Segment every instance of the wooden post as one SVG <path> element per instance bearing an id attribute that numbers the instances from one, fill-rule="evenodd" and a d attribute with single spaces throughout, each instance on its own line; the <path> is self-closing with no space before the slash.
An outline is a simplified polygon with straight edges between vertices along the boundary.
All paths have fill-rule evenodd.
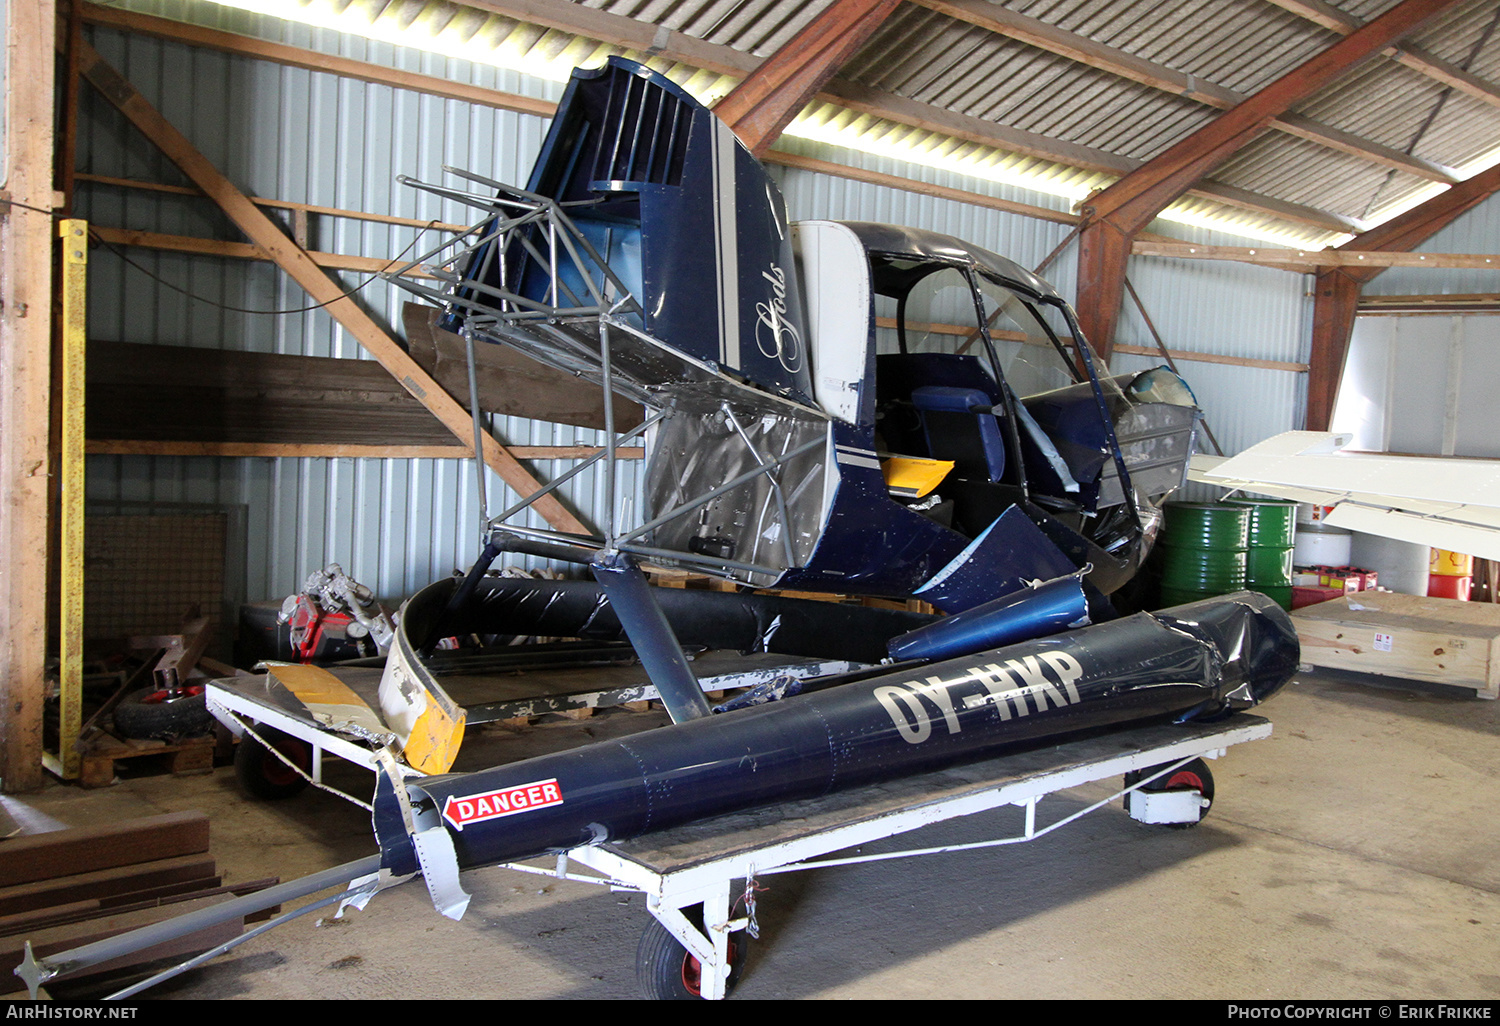
<path id="1" fill-rule="evenodd" d="M 57 762 L 48 761 L 48 767 L 68 781 L 79 778 L 82 757 L 75 747 L 81 731 L 84 597 L 85 437 L 85 361 L 86 337 L 85 313 L 88 236 L 86 221 L 66 218 L 57 225 L 61 246 L 61 366 L 60 370 L 61 440 L 58 474 L 60 478 L 59 599 L 59 741 Z"/>
<path id="2" fill-rule="evenodd" d="M 54 0 L 9 3 L 6 40 L 5 138 L 4 203 L 0 205 L 0 493 L 5 499 L 0 505 L 0 787 L 9 792 L 32 790 L 42 785 L 41 742 L 46 642 L 46 590 L 49 456 L 48 451 L 52 311 L 55 10 Z"/>

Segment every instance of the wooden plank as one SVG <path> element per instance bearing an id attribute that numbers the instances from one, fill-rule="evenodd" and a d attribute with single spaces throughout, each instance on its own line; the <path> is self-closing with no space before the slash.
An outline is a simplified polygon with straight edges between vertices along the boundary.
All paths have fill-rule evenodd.
<path id="1" fill-rule="evenodd" d="M 0 565 L 0 703 L 0 786 L 10 793 L 42 786 L 42 726 L 47 617 L 50 393 L 52 281 L 54 242 L 51 211 L 54 200 L 54 52 L 56 16 L 54 0 L 7 4 L 5 35 L 8 87 L 4 94 L 7 174 L 0 210 L 0 414 Z"/>
<path id="2" fill-rule="evenodd" d="M 1308 372 L 1309 365 L 1304 363 L 1248 358 L 1174 349 L 1168 349 L 1168 353 L 1174 361 L 1198 362 L 1300 373 Z M 1157 357 L 1161 356 L 1161 350 L 1151 347 L 1115 344 L 1113 351 L 1119 353 Z"/>
<path id="3" fill-rule="evenodd" d="M 506 345 L 477 342 L 474 348 L 474 366 L 480 408 L 500 415 L 524 417 L 602 430 L 607 427 L 603 388 L 574 374 L 551 367 Z M 469 408 L 468 348 L 461 337 L 440 327 L 438 309 L 424 303 L 409 302 L 403 305 L 402 321 L 410 354 L 442 387 Z M 645 417 L 641 405 L 617 394 L 612 397 L 615 431 L 624 432 L 639 426 Z"/>
<path id="4" fill-rule="evenodd" d="M 319 205 L 260 197 L 250 196 L 251 201 L 259 206 L 305 214 L 311 214 L 381 223 L 458 232 L 466 230 L 468 226 Z M 138 190 L 160 192 L 202 198 L 206 198 L 200 190 L 190 187 L 87 173 L 78 173 L 75 178 L 79 181 Z"/>
<path id="5" fill-rule="evenodd" d="M 327 456 L 411 458 L 461 458 L 471 453 L 375 361 L 235 351 L 193 346 L 152 346 L 95 340 L 90 343 L 89 453 L 284 457 Z M 557 401 L 550 409 L 539 400 L 504 407 L 558 421 L 581 412 L 588 399 L 600 399 L 597 387 L 574 385 L 577 395 L 541 388 L 539 394 Z M 594 455 L 597 446 L 525 446 L 510 448 L 517 459 L 566 459 Z M 505 390 L 503 374 L 480 372 L 490 391 L 482 394 L 482 404 Z M 639 408 L 617 398 L 619 423 L 639 423 Z M 489 361 L 511 351 L 501 346 L 485 345 L 480 355 Z M 431 355 L 414 335 L 412 351 L 421 362 Z M 451 370 L 437 362 L 429 365 L 452 384 Z M 625 448 L 626 458 L 640 458 L 639 447 Z M 525 369 L 543 366 L 517 354 Z M 517 378 L 517 388 L 527 388 L 532 378 Z"/>
<path id="6" fill-rule="evenodd" d="M 258 245 L 220 240 L 107 227 L 95 225 L 90 231 L 98 240 L 109 245 L 147 248 L 203 256 L 275 262 L 273 257 Z M 391 259 L 337 254 L 318 251 L 304 251 L 307 258 L 318 267 L 328 270 L 343 270 L 374 274 L 401 266 L 404 261 Z M 411 274 L 415 277 L 432 277 L 415 269 Z"/>
<path id="7" fill-rule="evenodd" d="M 234 458 L 294 458 L 469 459 L 472 451 L 461 446 L 382 445 L 323 443 L 253 443 L 103 439 L 89 441 L 88 454 L 110 455 L 208 456 Z M 538 460 L 587 458 L 601 451 L 599 446 L 509 446 L 509 450 L 517 459 Z M 617 450 L 617 459 L 639 460 L 644 458 L 644 449 L 640 447 L 622 447 Z"/>
<path id="8" fill-rule="evenodd" d="M 1480 294 L 1419 294 L 1397 295 L 1362 295 L 1359 302 L 1359 313 L 1373 315 L 1422 312 L 1443 313 L 1467 310 L 1479 311 L 1500 309 L 1500 293 L 1484 293 Z"/>
<path id="9" fill-rule="evenodd" d="M 199 812 L 175 812 L 149 817 L 12 838 L 0 845 L 0 887 L 50 879 L 63 867 L 77 874 L 209 851 L 209 822 L 207 816 Z"/>
<path id="10" fill-rule="evenodd" d="M 474 104 L 548 117 L 555 113 L 556 103 L 431 76 L 382 67 L 363 62 L 120 9 L 84 3 L 84 17 L 87 22 L 279 63 L 284 65 L 412 90 Z"/>
<path id="11" fill-rule="evenodd" d="M 106 899 L 137 891 L 213 878 L 216 873 L 215 859 L 206 854 L 191 854 L 87 872 L 69 874 L 0 888 L 0 915 L 8 916 L 37 909 L 91 899 Z"/>
<path id="12" fill-rule="evenodd" d="M 1287 269 L 1301 273 L 1309 273 L 1321 267 L 1381 267 L 1473 268 L 1500 270 L 1500 254 L 1423 253 L 1385 250 L 1349 250 L 1345 249 L 1303 250 L 1263 247 L 1208 246 L 1189 243 L 1137 240 L 1132 244 L 1131 255 L 1203 260 L 1228 260 Z"/>
<path id="13" fill-rule="evenodd" d="M 59 717 L 58 756 L 63 779 L 77 779 L 82 765 L 77 749 L 82 723 L 82 677 L 84 617 L 85 446 L 86 318 L 88 252 L 87 221 L 66 218 L 58 223 L 60 252 L 59 371 L 57 401 L 61 404 L 58 467 L 60 490 L 58 500 L 59 524 Z"/>
<path id="14" fill-rule="evenodd" d="M 459 404 L 433 381 L 389 334 L 272 221 L 237 188 L 90 46 L 85 43 L 79 55 L 82 74 L 231 218 L 239 228 L 299 284 L 462 442 L 472 437 L 472 420 Z M 494 438 L 487 435 L 480 440 L 484 462 L 521 496 L 534 494 L 542 486 Z M 533 507 L 555 530 L 588 535 L 588 529 L 551 494 L 539 498 Z"/>

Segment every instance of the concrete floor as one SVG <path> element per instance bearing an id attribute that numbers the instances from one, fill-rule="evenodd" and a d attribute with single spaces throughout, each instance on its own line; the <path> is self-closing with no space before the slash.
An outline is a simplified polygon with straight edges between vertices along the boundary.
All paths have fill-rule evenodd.
<path id="1" fill-rule="evenodd" d="M 1500 705 L 1455 691 L 1374 686 L 1371 680 L 1305 674 L 1260 710 L 1276 725 L 1272 738 L 1232 748 L 1214 767 L 1218 793 L 1209 817 L 1194 830 L 1151 829 L 1107 808 L 1033 844 L 774 877 L 759 901 L 761 932 L 734 998 L 921 998 L 1498 999 L 1500 991 Z M 386 892 L 342 920 L 298 919 L 152 992 L 157 998 L 635 998 L 635 945 L 648 918 L 642 898 L 490 868 L 464 877 L 474 901 L 460 923 L 438 916 L 419 881 Z M 211 816 L 214 852 L 232 882 L 276 875 L 289 879 L 374 852 L 366 812 L 313 790 L 281 804 L 243 800 L 228 767 L 200 777 L 144 776 L 93 792 L 55 784 L 39 795 L 1 800 L 14 817 L 35 829 L 199 808 Z M 653 715 L 621 713 L 509 732 L 489 727 L 465 749 L 494 763 L 528 755 L 539 746 L 581 743 L 655 722 Z M 999 836 L 1013 825 L 976 816 L 917 834 L 924 845 Z M 1058 817 L 1107 792 L 1081 789 L 1050 800 Z M 363 792 L 369 776 L 344 766 L 340 778 Z"/>

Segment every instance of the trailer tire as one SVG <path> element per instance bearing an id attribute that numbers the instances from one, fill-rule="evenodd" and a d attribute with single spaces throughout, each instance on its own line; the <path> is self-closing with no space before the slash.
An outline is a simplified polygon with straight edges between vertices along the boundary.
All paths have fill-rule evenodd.
<path id="1" fill-rule="evenodd" d="M 278 800 L 293 797 L 307 787 L 309 781 L 292 770 L 247 732 L 236 747 L 234 759 L 235 776 L 242 789 L 252 797 L 270 800 Z M 271 728 L 257 727 L 257 733 L 278 751 L 307 773 L 312 771 L 312 748 L 308 743 Z"/>
<path id="2" fill-rule="evenodd" d="M 641 937 L 637 953 L 638 980 L 644 997 L 653 1000 L 688 1000 L 701 999 L 701 965 L 663 925 L 653 918 Z M 726 998 L 732 993 L 743 972 L 748 951 L 748 935 L 743 931 L 737 931 L 729 935 L 728 954 L 730 970 L 725 989 Z"/>
<path id="3" fill-rule="evenodd" d="M 1165 792 L 1183 790 L 1198 790 L 1205 801 L 1199 811 L 1198 820 L 1191 822 L 1162 824 L 1174 829 L 1186 829 L 1196 826 L 1207 814 L 1211 807 L 1214 795 L 1214 780 L 1207 763 L 1202 759 L 1195 759 L 1143 786 L 1140 790 L 1150 792 Z M 1124 777 L 1125 786 L 1129 786 L 1151 776 L 1163 767 L 1158 766 L 1128 773 Z M 1125 794 L 1125 810 L 1129 813 L 1131 794 Z"/>
<path id="4" fill-rule="evenodd" d="M 207 734 L 214 720 L 207 709 L 203 686 L 194 685 L 181 688 L 175 693 L 165 689 L 149 687 L 132 692 L 122 698 L 113 713 L 115 728 L 122 737 L 136 739 L 166 739 Z"/>

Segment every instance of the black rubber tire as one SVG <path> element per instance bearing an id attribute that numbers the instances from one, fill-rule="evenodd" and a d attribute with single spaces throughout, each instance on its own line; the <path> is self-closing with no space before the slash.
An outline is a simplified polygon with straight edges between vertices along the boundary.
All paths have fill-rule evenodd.
<path id="1" fill-rule="evenodd" d="M 1140 790 L 1150 792 L 1166 792 L 1184 790 L 1198 790 L 1207 803 L 1200 808 L 1197 822 L 1161 824 L 1175 829 L 1187 829 L 1197 825 L 1207 814 L 1211 807 L 1214 795 L 1214 780 L 1207 763 L 1201 759 L 1195 759 L 1143 786 Z M 1124 777 L 1125 785 L 1129 786 L 1156 773 L 1163 767 L 1159 766 L 1129 773 Z M 1127 794 L 1125 798 L 1125 810 L 1129 812 L 1131 795 Z"/>
<path id="2" fill-rule="evenodd" d="M 115 708 L 113 714 L 115 728 L 122 737 L 137 739 L 168 739 L 206 734 L 212 729 L 213 719 L 207 709 L 203 688 L 199 686 L 188 686 L 178 690 L 178 694 L 154 687 L 140 689 L 124 696 Z"/>
<path id="3" fill-rule="evenodd" d="M 240 740 L 236 747 L 234 759 L 235 776 L 240 786 L 249 796 L 261 799 L 278 800 L 293 797 L 305 789 L 309 781 L 289 768 L 258 741 L 247 733 Z M 256 725 L 256 733 L 307 773 L 312 773 L 312 749 L 310 744 L 277 730 Z"/>
<path id="4" fill-rule="evenodd" d="M 644 997 L 653 1000 L 696 1000 L 702 998 L 699 982 L 701 969 L 700 964 L 654 917 L 641 937 L 637 953 L 638 980 Z M 729 945 L 730 972 L 726 983 L 725 996 L 729 997 L 743 973 L 749 944 L 749 937 L 743 930 L 730 934 Z"/>

